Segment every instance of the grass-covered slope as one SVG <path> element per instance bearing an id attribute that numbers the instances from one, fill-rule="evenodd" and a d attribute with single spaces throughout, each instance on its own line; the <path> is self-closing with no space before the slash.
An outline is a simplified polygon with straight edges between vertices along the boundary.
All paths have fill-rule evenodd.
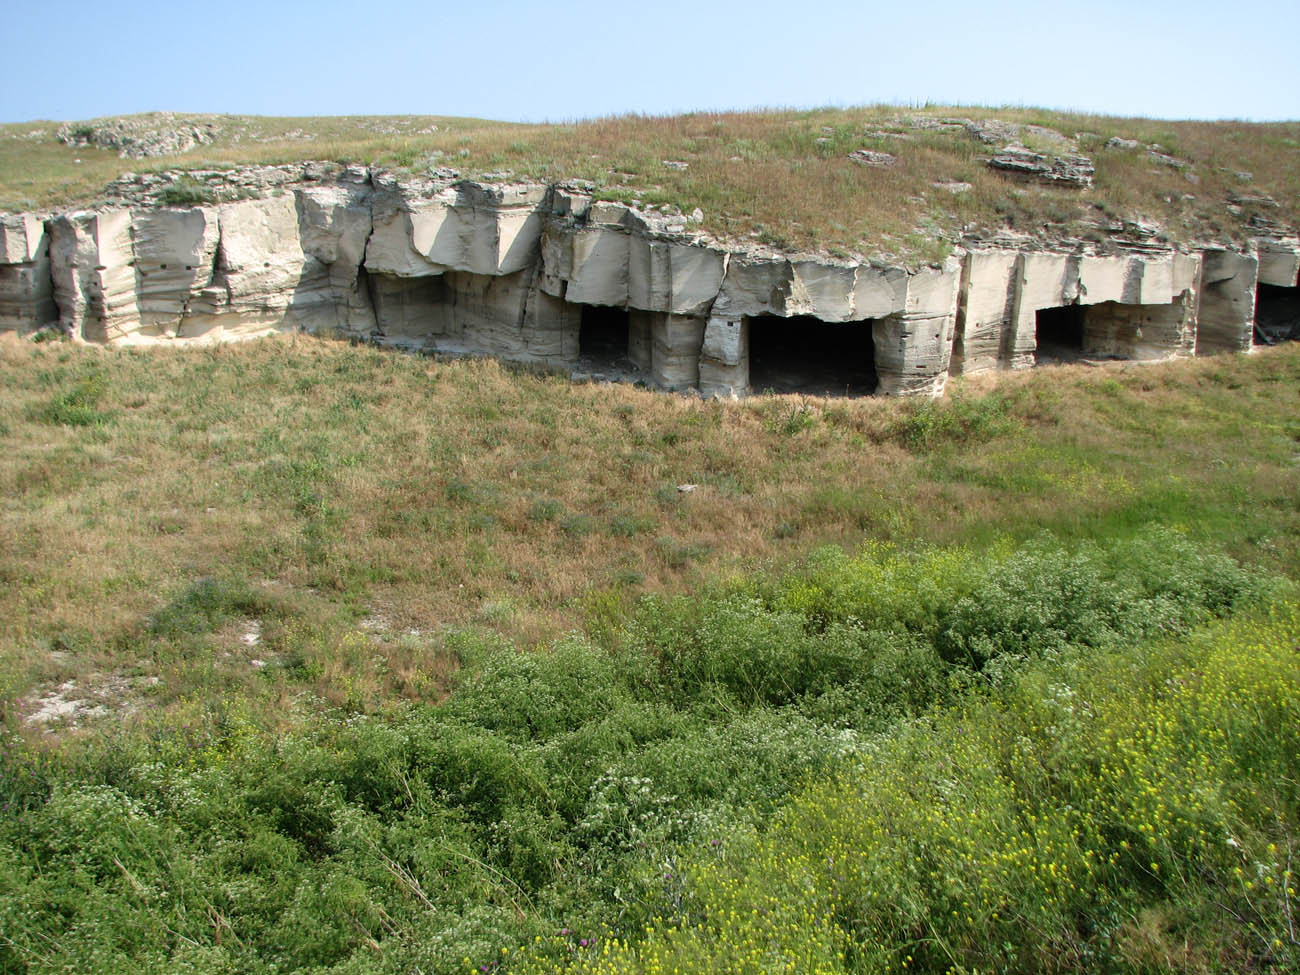
<path id="1" fill-rule="evenodd" d="M 115 150 L 65 144 L 56 140 L 57 123 L 0 125 L 0 210 L 45 210 L 91 201 L 102 195 L 106 183 L 129 170 L 218 167 L 315 159 L 372 164 L 413 173 L 448 167 L 475 178 L 588 179 L 602 198 L 703 210 L 702 229 L 724 240 L 759 241 L 785 249 L 910 260 L 934 259 L 967 233 L 981 236 L 1006 230 L 1046 239 L 1068 237 L 1101 242 L 1139 220 L 1165 241 L 1240 241 L 1270 226 L 1300 227 L 1300 123 L 1179 122 L 1080 115 L 1033 109 L 867 107 L 837 110 L 700 113 L 669 117 L 620 117 L 565 124 L 525 125 L 442 117 L 284 119 L 228 116 L 166 117 L 155 122 L 162 129 L 197 125 L 213 138 L 183 154 L 151 159 L 122 159 Z M 963 130 L 917 128 L 914 121 L 954 117 L 1035 125 L 1017 137 L 1031 148 L 1062 151 L 1052 132 L 1092 160 L 1097 173 L 1090 189 L 1056 188 L 1018 183 L 984 164 L 1002 140 L 987 145 Z M 891 153 L 898 161 L 888 168 L 863 168 L 847 157 L 861 148 Z M 1106 148 L 1112 137 L 1137 141 L 1135 148 Z M 150 119 L 131 117 L 131 124 L 149 129 Z"/>
<path id="2" fill-rule="evenodd" d="M 457 634 L 498 634 L 525 647 L 577 627 L 595 634 L 616 623 L 639 594 L 686 592 L 705 579 L 789 561 L 827 541 L 854 547 L 863 540 L 985 545 L 1049 530 L 1068 540 L 1124 536 L 1149 523 L 1172 525 L 1239 557 L 1294 576 L 1300 554 L 1296 480 L 1297 422 L 1290 408 L 1300 376 L 1300 349 L 1154 366 L 1070 367 L 999 377 L 997 385 L 960 387 L 948 401 L 916 403 L 766 397 L 743 403 L 710 402 L 508 371 L 488 361 L 443 362 L 301 338 L 211 349 L 128 351 L 11 341 L 0 346 L 0 579 L 0 695 L 25 718 L 58 706 L 107 709 L 120 719 L 171 712 L 179 722 L 231 696 L 251 700 L 260 723 L 291 722 L 314 696 L 363 711 L 393 697 L 436 700 L 457 664 Z"/>

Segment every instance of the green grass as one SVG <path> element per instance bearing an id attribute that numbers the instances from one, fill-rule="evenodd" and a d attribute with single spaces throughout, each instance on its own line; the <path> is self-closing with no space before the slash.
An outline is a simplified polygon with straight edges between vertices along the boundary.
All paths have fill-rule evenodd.
<path id="1" fill-rule="evenodd" d="M 125 160 L 106 150 L 58 144 L 53 122 L 0 125 L 0 209 L 42 210 L 89 202 L 121 173 L 319 160 L 384 166 L 415 173 L 450 166 L 468 176 L 506 173 L 537 180 L 587 179 L 603 199 L 704 211 L 703 229 L 719 237 L 757 241 L 781 248 L 914 261 L 939 261 L 968 230 L 1049 233 L 1103 241 L 1113 220 L 1157 222 L 1161 239 L 1244 241 L 1253 234 L 1251 218 L 1264 217 L 1295 228 L 1300 194 L 1300 123 L 1180 122 L 1081 115 L 1022 108 L 928 107 L 922 111 L 872 105 L 863 108 L 690 114 L 668 117 L 624 116 L 553 125 L 525 125 L 445 117 L 276 118 L 220 116 L 193 119 L 218 124 L 216 140 L 182 155 L 150 160 Z M 909 116 L 955 116 L 1037 124 L 1074 139 L 1097 167 L 1094 188 L 1071 190 L 1016 184 L 984 166 L 990 149 L 966 134 L 915 130 L 905 123 Z M 1105 150 L 1112 135 L 1157 144 L 1189 164 L 1177 169 L 1151 161 L 1146 150 Z M 865 169 L 847 160 L 860 147 L 889 151 L 899 162 L 888 169 Z M 969 182 L 971 191 L 954 195 L 934 183 Z M 204 202 L 192 192 L 180 189 L 174 203 Z M 1241 196 L 1269 196 L 1278 204 L 1236 201 Z"/>
<path id="2" fill-rule="evenodd" d="M 287 733 L 262 733 L 235 696 L 181 721 L 159 714 L 136 726 L 39 749 L 6 732 L 0 752 L 0 931 L 0 971 L 117 970 L 433 972 L 535 968 L 510 956 L 536 949 L 545 968 L 636 970 L 635 947 L 606 963 L 580 939 L 640 941 L 653 960 L 666 922 L 692 940 L 685 966 L 750 970 L 750 952 L 805 955 L 809 941 L 771 943 L 792 933 L 780 926 L 750 942 L 750 911 L 740 911 L 738 937 L 697 918 L 728 917 L 736 904 L 767 903 L 840 932 L 826 942 L 853 971 L 877 970 L 853 944 L 868 934 L 892 961 L 927 944 L 887 907 L 878 923 L 863 905 L 827 916 L 814 865 L 856 855 L 842 897 L 870 898 L 911 877 L 890 874 L 871 830 L 899 814 L 907 842 L 931 847 L 989 911 L 1004 910 L 1008 939 L 1039 889 L 982 889 L 980 856 L 992 856 L 1010 886 L 1014 864 L 1001 862 L 1004 820 L 1057 808 L 1025 736 L 1046 750 L 1054 735 L 1037 711 L 1015 725 L 1022 687 L 1027 703 L 1083 702 L 1117 719 L 1117 764 L 1137 716 L 1105 698 L 1125 649 L 1139 694 L 1151 695 L 1164 668 L 1178 675 L 1243 631 L 1198 632 L 1208 621 L 1267 603 L 1277 585 L 1169 531 L 1150 530 L 1129 541 L 1070 548 L 1045 538 L 1017 550 L 871 549 L 850 557 L 832 548 L 781 577 L 738 580 L 670 600 L 647 598 L 599 644 L 572 634 L 534 653 L 464 635 L 454 643 L 465 668 L 442 706 L 391 704 L 372 716 L 325 708 Z M 1201 777 L 1176 795 L 1196 801 L 1203 831 L 1219 828 L 1207 791 L 1268 779 L 1294 740 L 1294 609 L 1255 635 L 1261 649 L 1241 673 L 1219 675 L 1213 655 L 1200 678 L 1230 693 L 1199 720 L 1217 724 L 1247 697 L 1262 718 L 1239 714 L 1229 727 L 1254 749 L 1234 772 L 1194 761 Z M 188 637 L 210 631 L 228 617 L 273 612 L 259 594 L 210 580 L 186 592 L 153 619 L 154 631 Z M 915 785 L 947 782 L 943 754 L 987 827 L 979 849 L 944 852 L 967 821 L 957 816 L 948 831 L 916 810 Z M 1180 867 L 1183 820 L 1152 801 L 1144 778 L 1093 792 L 1094 802 L 1138 803 L 1138 821 L 1153 824 L 1167 874 Z M 978 790 L 1009 749 L 1012 775 L 1036 774 L 1029 806 Z M 1259 824 L 1273 841 L 1289 839 L 1292 820 L 1273 824 L 1266 796 L 1230 822 L 1245 845 L 1257 840 L 1242 824 Z M 1081 715 L 1078 769 L 1059 758 L 1065 780 L 1054 787 L 1078 804 L 1095 744 Z M 1113 878 L 1117 901 L 1100 900 L 1118 926 L 1164 891 L 1141 890 L 1128 900 L 1123 875 Z M 1180 670 L 1143 653 L 1150 641 L 1176 638 Z M 1038 920 L 1055 930 L 1077 910 L 1071 903 Z M 1083 881 L 1091 852 L 1064 864 Z M 915 912 L 932 892 L 928 882 L 907 902 Z M 1214 754 L 1233 753 L 1237 738 L 1218 738 Z M 1051 817 L 1039 829 L 1049 842 L 1061 840 Z M 1272 935 L 1278 920 L 1271 905 L 1259 922 Z M 1155 741 L 1180 758 L 1172 731 Z M 968 933 L 970 960 L 989 947 Z M 856 830 L 841 854 L 835 829 Z M 752 872 L 732 884 L 716 870 Z M 1140 769 L 1164 771 L 1158 751 Z M 803 826 L 816 808 L 831 822 Z M 1119 838 L 1087 836 L 1110 851 Z M 808 862 L 788 855 L 809 846 Z"/>
<path id="3" fill-rule="evenodd" d="M 1288 871 L 1300 830 L 1294 759 L 1300 704 L 1294 583 L 1300 569 L 1300 427 L 1286 408 L 1300 382 L 1300 348 L 1144 366 L 1058 367 L 964 383 L 936 403 L 765 396 L 731 404 L 563 381 L 482 361 L 441 361 L 299 337 L 214 348 L 112 350 L 8 338 L 0 348 L 0 771 L 0 972 L 113 971 L 271 972 L 846 971 L 908 970 L 1282 972 L 1296 965 Z M 82 702 L 74 718 L 32 720 L 59 701 Z"/>

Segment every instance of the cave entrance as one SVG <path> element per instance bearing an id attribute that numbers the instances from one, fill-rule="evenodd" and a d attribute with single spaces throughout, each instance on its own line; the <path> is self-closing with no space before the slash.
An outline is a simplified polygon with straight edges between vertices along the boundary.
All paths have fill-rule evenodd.
<path id="1" fill-rule="evenodd" d="M 1253 344 L 1258 345 L 1273 345 L 1279 342 L 1300 340 L 1300 287 L 1287 287 L 1260 283 L 1258 287 L 1256 299 L 1254 334 Z"/>
<path id="2" fill-rule="evenodd" d="M 1036 365 L 1043 365 L 1074 362 L 1084 357 L 1084 331 L 1087 309 L 1079 304 L 1039 309 L 1036 313 Z"/>
<path id="3" fill-rule="evenodd" d="M 871 319 L 843 323 L 829 323 L 810 316 L 783 317 L 757 316 L 749 319 L 749 387 L 756 393 L 862 396 L 873 394 L 878 384 Z"/>
<path id="4" fill-rule="evenodd" d="M 626 309 L 604 306 L 582 305 L 579 335 L 579 356 L 598 366 L 628 366 L 629 344 L 629 314 Z"/>

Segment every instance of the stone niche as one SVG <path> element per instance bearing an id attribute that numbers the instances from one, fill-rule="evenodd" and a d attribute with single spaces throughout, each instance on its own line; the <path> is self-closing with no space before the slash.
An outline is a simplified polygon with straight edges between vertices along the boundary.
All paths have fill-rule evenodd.
<path id="1" fill-rule="evenodd" d="M 1096 256 L 1090 255 L 989 251 L 969 253 L 965 262 L 952 360 L 954 373 L 971 373 L 995 369 L 1014 369 L 1090 356 L 1153 360 L 1191 354 L 1195 343 L 1201 257 L 1181 254 Z"/>
<path id="2" fill-rule="evenodd" d="M 630 312 L 623 307 L 594 305 L 577 305 L 579 318 L 579 357 L 600 365 L 631 364 L 635 344 L 635 363 L 648 365 L 649 353 L 648 345 L 649 339 L 647 323 L 639 318 L 635 342 L 631 336 Z"/>
<path id="3" fill-rule="evenodd" d="M 1134 360 L 1159 360 L 1191 354 L 1194 335 L 1188 323 L 1187 297 L 1183 297 L 1173 302 L 1159 305 L 1129 304 L 1111 301 L 1088 305 L 1070 305 L 1039 309 L 1036 313 L 1035 363 L 1040 365 L 1089 357 L 1104 357 Z"/>
<path id="4" fill-rule="evenodd" d="M 378 273 L 368 275 L 368 285 L 375 312 L 375 338 L 386 344 L 452 354 L 491 355 L 515 361 L 559 365 L 577 362 L 582 316 L 581 307 L 551 296 L 535 288 L 531 268 L 501 276 L 456 272 L 408 277 Z"/>
<path id="5" fill-rule="evenodd" d="M 1300 287 L 1287 287 L 1260 283 L 1256 297 L 1254 343 L 1267 345 L 1282 341 L 1300 340 Z"/>
<path id="6" fill-rule="evenodd" d="M 875 391 L 878 381 L 875 365 L 874 321 L 869 319 L 831 324 L 806 314 L 788 318 L 766 315 L 748 319 L 749 341 L 749 387 L 752 392 L 797 393 L 813 395 L 869 395 Z"/>
<path id="7" fill-rule="evenodd" d="M 1253 339 L 1255 344 L 1272 344 L 1279 341 L 1300 340 L 1300 248 L 1294 240 L 1284 242 L 1271 242 L 1259 248 L 1259 275 L 1255 298 L 1255 325 Z"/>

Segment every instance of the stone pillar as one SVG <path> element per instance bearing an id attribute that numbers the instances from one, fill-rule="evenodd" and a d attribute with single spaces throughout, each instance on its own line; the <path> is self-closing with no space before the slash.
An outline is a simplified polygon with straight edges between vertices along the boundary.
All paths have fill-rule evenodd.
<path id="1" fill-rule="evenodd" d="M 964 262 L 957 323 L 950 372 L 954 375 L 973 374 L 998 368 L 1003 333 L 1012 317 L 1015 289 L 1015 276 L 1018 254 L 1010 251 L 976 251 L 968 254 Z"/>
<path id="2" fill-rule="evenodd" d="M 670 390 L 682 390 L 700 387 L 701 378 L 701 352 L 708 322 L 702 317 L 668 315 L 656 319 L 651 341 L 651 377 L 658 387 Z"/>
<path id="3" fill-rule="evenodd" d="M 1226 250 L 1207 250 L 1204 255 L 1196 345 L 1196 354 L 1208 354 L 1228 351 L 1237 352 L 1250 350 L 1253 345 L 1254 314 L 1259 262 L 1255 255 Z"/>
<path id="4" fill-rule="evenodd" d="M 0 217 L 0 331 L 28 332 L 57 321 L 58 313 L 54 302 L 48 239 L 44 220 L 29 213 Z"/>
<path id="5" fill-rule="evenodd" d="M 929 269 L 919 272 L 908 279 L 905 306 L 903 312 L 875 320 L 872 332 L 878 381 L 877 393 L 887 395 L 941 395 L 945 387 L 953 345 L 961 277 L 960 264 L 950 260 L 943 269 Z"/>
<path id="6" fill-rule="evenodd" d="M 749 381 L 749 324 L 747 319 L 709 318 L 704 330 L 699 367 L 699 389 L 704 395 L 718 397 L 737 397 L 747 394 Z"/>
<path id="7" fill-rule="evenodd" d="M 102 343 L 124 338 L 138 328 L 131 236 L 131 213 L 125 209 L 61 215 L 49 222 L 51 270 L 55 301 L 59 309 L 60 319 L 77 339 Z"/>

